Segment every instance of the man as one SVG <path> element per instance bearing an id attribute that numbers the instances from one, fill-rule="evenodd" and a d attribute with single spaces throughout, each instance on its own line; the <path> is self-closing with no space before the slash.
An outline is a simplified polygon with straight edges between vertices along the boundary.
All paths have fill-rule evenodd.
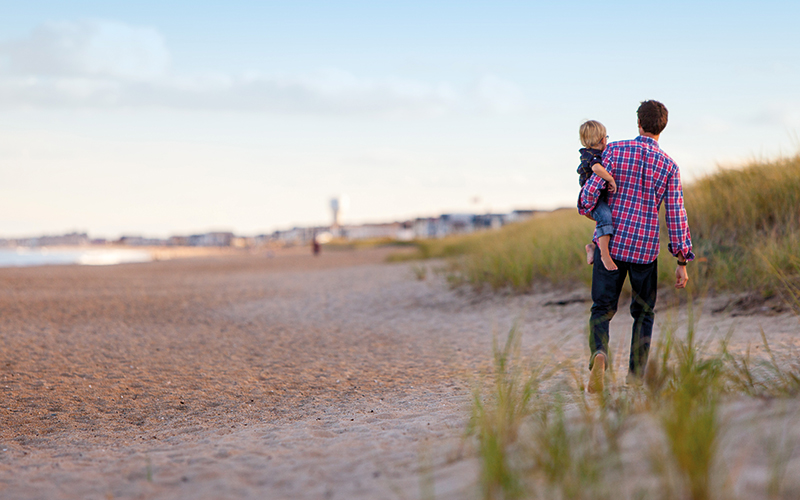
<path id="1" fill-rule="evenodd" d="M 651 100 L 642 102 L 637 111 L 639 136 L 632 140 L 610 143 L 603 153 L 603 165 L 616 180 L 617 191 L 607 197 L 612 214 L 614 232 L 609 247 L 611 256 L 619 269 L 611 271 L 606 269 L 596 248 L 594 259 L 592 281 L 592 305 L 590 323 L 590 376 L 587 388 L 589 392 L 603 392 L 605 369 L 608 363 L 609 323 L 616 312 L 620 293 L 627 275 L 629 275 L 632 292 L 630 311 L 634 320 L 630 352 L 628 383 L 641 383 L 648 356 L 653 325 L 657 288 L 657 258 L 659 251 L 659 228 L 658 211 L 663 201 L 666 208 L 666 221 L 669 234 L 669 252 L 677 258 L 676 288 L 684 288 L 689 280 L 685 264 L 694 258 L 684 202 L 678 165 L 658 146 L 659 136 L 667 125 L 668 111 L 661 102 Z M 586 183 L 582 191 L 580 213 L 585 216 L 594 208 L 606 182 L 594 174 Z"/>

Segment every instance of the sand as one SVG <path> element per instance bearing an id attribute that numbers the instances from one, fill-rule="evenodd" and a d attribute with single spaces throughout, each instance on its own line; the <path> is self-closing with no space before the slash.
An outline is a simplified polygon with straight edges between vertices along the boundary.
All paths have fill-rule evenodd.
<path id="1" fill-rule="evenodd" d="M 519 325 L 526 355 L 546 352 L 565 364 L 586 362 L 587 290 L 543 289 L 526 296 L 485 295 L 449 290 L 442 279 L 429 272 L 426 280 L 417 280 L 410 264 L 385 264 L 389 249 L 327 252 L 315 259 L 305 248 L 270 254 L 243 254 L 102 267 L 56 266 L 0 270 L 0 498 L 59 498 L 419 498 L 434 491 L 436 498 L 478 498 L 478 463 L 469 441 L 464 439 L 473 387 L 489 373 L 492 339 Z M 777 349 L 789 349 L 797 343 L 798 321 L 791 313 L 754 310 L 749 315 L 704 312 L 697 327 L 706 337 L 719 337 L 734 328 L 734 349 L 758 342 L 760 328 L 765 327 Z M 612 325 L 613 349 L 623 352 L 630 324 L 623 307 Z M 686 308 L 658 310 L 656 336 L 669 321 L 685 322 Z M 733 298 L 719 296 L 695 311 L 719 309 Z"/>

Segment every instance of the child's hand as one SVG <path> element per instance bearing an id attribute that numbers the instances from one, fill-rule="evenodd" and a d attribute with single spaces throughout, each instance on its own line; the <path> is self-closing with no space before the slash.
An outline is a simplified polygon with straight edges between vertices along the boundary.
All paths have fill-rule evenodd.
<path id="1" fill-rule="evenodd" d="M 617 187 L 616 183 L 614 179 L 607 181 L 608 191 L 610 193 L 614 193 L 617 191 Z"/>

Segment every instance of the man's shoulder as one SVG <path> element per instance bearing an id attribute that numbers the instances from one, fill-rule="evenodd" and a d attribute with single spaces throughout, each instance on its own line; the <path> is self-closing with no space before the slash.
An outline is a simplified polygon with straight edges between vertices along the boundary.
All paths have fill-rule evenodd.
<path id="1" fill-rule="evenodd" d="M 636 150 L 641 147 L 633 140 L 622 140 L 609 143 L 603 152 L 603 159 L 618 159 L 623 156 L 629 156 Z"/>
<path id="2" fill-rule="evenodd" d="M 623 155 L 627 157 L 632 157 L 644 154 L 655 156 L 657 162 L 671 170 L 678 167 L 676 162 L 665 152 L 660 148 L 659 143 L 651 139 L 640 136 L 635 139 L 616 141 L 609 144 L 604 153 L 604 157 L 612 155 L 617 156 Z"/>
<path id="3" fill-rule="evenodd" d="M 656 143 L 654 147 L 652 145 L 650 148 L 658 164 L 670 171 L 673 171 L 678 168 L 677 163 Z"/>
<path id="4" fill-rule="evenodd" d="M 616 141 L 609 143 L 604 152 L 606 153 L 611 152 L 615 152 L 621 150 L 625 150 L 637 148 L 641 146 L 634 140 L 622 140 L 620 141 Z"/>
<path id="5" fill-rule="evenodd" d="M 636 147 L 640 144 L 634 139 L 629 139 L 627 140 L 623 140 L 611 142 L 607 146 L 611 148 L 632 147 Z"/>

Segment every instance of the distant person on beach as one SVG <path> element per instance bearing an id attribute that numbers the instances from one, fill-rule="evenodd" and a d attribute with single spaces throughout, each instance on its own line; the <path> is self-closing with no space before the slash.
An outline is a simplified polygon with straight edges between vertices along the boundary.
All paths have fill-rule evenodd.
<path id="1" fill-rule="evenodd" d="M 658 140 L 668 121 L 668 109 L 659 101 L 649 100 L 641 103 L 637 111 L 639 134 L 636 139 L 609 143 L 602 154 L 602 164 L 616 181 L 616 191 L 607 196 L 615 229 L 609 243 L 609 252 L 618 269 L 610 270 L 602 264 L 599 248 L 595 248 L 592 281 L 592 304 L 590 322 L 590 374 L 587 390 L 594 393 L 603 391 L 605 369 L 608 363 L 609 324 L 617 310 L 620 293 L 628 273 L 632 291 L 630 311 L 634 320 L 633 324 L 627 384 L 640 384 L 645 376 L 653 324 L 657 290 L 657 258 L 659 251 L 659 226 L 658 211 L 663 201 L 666 208 L 666 223 L 669 234 L 668 251 L 677 258 L 676 277 L 676 288 L 684 288 L 689 280 L 685 264 L 694 257 L 683 197 L 679 167 L 659 146 Z M 582 188 L 580 200 L 580 213 L 587 216 L 596 206 L 608 181 L 597 175 L 592 175 Z"/>
<path id="2" fill-rule="evenodd" d="M 614 230 L 612 222 L 612 213 L 607 202 L 608 194 L 616 192 L 616 183 L 613 177 L 603 166 L 601 155 L 607 144 L 608 136 L 605 126 L 594 120 L 589 120 L 582 124 L 579 130 L 580 142 L 584 147 L 579 150 L 581 161 L 577 171 L 579 175 L 579 183 L 582 188 L 593 173 L 605 181 L 608 187 L 603 189 L 594 208 L 591 212 L 591 217 L 596 223 L 595 237 L 597 245 L 592 242 L 586 245 L 587 261 L 589 265 L 593 264 L 595 248 L 599 247 L 601 260 L 606 269 L 610 271 L 618 269 L 609 252 L 609 242 Z M 577 204 L 580 210 L 580 193 Z"/>
<path id="3" fill-rule="evenodd" d="M 315 256 L 319 256 L 321 248 L 321 246 L 317 236 L 315 235 L 312 240 L 312 254 Z"/>

